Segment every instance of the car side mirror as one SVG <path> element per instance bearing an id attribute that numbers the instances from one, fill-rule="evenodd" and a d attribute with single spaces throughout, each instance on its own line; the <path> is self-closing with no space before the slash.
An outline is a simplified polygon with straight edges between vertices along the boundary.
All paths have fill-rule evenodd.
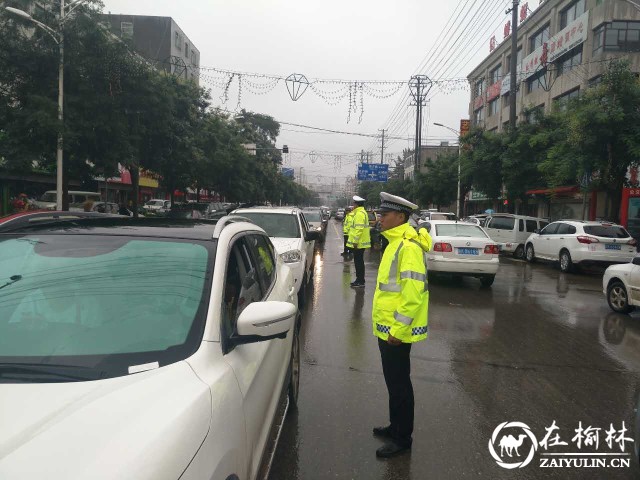
<path id="1" fill-rule="evenodd" d="M 255 302 L 250 304 L 243 310 L 238 319 L 236 327 L 237 335 L 231 336 L 231 342 L 235 345 L 254 343 L 275 339 L 282 339 L 286 338 L 287 332 L 293 328 L 297 313 L 297 307 L 289 302 L 271 301 Z"/>
<path id="2" fill-rule="evenodd" d="M 307 231 L 304 237 L 305 241 L 310 241 L 319 240 L 320 236 L 320 232 L 316 231 Z"/>
<path id="3" fill-rule="evenodd" d="M 635 266 L 636 265 L 640 266 L 640 256 L 637 256 L 633 258 L 632 262 Z"/>

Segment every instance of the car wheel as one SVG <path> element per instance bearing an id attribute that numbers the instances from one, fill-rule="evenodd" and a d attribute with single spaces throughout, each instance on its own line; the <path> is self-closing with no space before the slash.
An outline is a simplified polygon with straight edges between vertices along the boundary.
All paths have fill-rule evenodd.
<path id="1" fill-rule="evenodd" d="M 526 260 L 531 263 L 533 263 L 536 261 L 534 247 L 530 244 L 526 246 Z"/>
<path id="2" fill-rule="evenodd" d="M 634 308 L 629 303 L 628 294 L 624 284 L 620 281 L 615 281 L 609 284 L 607 291 L 607 300 L 610 307 L 614 312 L 623 313 L 628 313 Z"/>
<path id="3" fill-rule="evenodd" d="M 570 254 L 567 250 L 561 250 L 559 258 L 560 270 L 565 273 L 570 273 L 573 269 L 573 265 Z"/>
<path id="4" fill-rule="evenodd" d="M 514 253 L 514 257 L 518 259 L 524 259 L 525 255 L 524 245 L 519 245 L 516 249 Z"/>
<path id="5" fill-rule="evenodd" d="M 487 275 L 480 278 L 481 285 L 484 287 L 489 287 L 493 284 L 495 279 L 495 275 Z"/>
<path id="6" fill-rule="evenodd" d="M 300 343 L 298 321 L 295 326 L 290 364 L 290 380 L 288 390 L 289 406 L 290 410 L 296 410 L 298 403 L 300 375 Z"/>

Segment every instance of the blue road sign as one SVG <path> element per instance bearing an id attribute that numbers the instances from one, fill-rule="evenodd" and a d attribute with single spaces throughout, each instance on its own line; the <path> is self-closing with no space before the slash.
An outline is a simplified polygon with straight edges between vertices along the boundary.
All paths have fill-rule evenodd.
<path id="1" fill-rule="evenodd" d="M 289 178 L 294 178 L 294 169 L 292 168 L 282 168 L 282 175 Z"/>
<path id="2" fill-rule="evenodd" d="M 389 165 L 383 164 L 362 163 L 358 167 L 358 180 L 363 181 L 386 182 L 388 179 L 388 169 Z"/>

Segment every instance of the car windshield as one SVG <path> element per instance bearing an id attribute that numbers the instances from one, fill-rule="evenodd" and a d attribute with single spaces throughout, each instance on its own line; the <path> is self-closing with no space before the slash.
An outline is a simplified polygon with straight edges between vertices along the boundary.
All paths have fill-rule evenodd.
<path id="1" fill-rule="evenodd" d="M 303 213 L 308 222 L 313 222 L 318 223 L 322 221 L 321 215 L 321 211 L 306 211 L 306 209 Z"/>
<path id="2" fill-rule="evenodd" d="M 600 237 L 609 238 L 627 238 L 631 236 L 623 227 L 619 226 L 595 225 L 590 225 L 588 226 L 584 226 L 584 230 L 587 234 Z"/>
<path id="3" fill-rule="evenodd" d="M 55 192 L 48 192 L 44 194 L 43 194 L 41 198 L 41 201 L 46 202 L 56 202 L 57 197 Z"/>
<path id="4" fill-rule="evenodd" d="M 297 218 L 294 214 L 286 213 L 252 212 L 238 212 L 238 215 L 248 218 L 254 223 L 264 229 L 268 236 L 278 238 L 300 238 L 301 236 Z"/>
<path id="5" fill-rule="evenodd" d="M 462 237 L 483 238 L 488 238 L 484 231 L 479 227 L 475 225 L 451 224 L 444 224 L 440 225 L 436 225 L 436 236 Z"/>
<path id="6" fill-rule="evenodd" d="M 160 206 L 164 205 L 165 202 L 161 200 L 154 200 L 146 203 L 146 205 L 151 206 Z"/>
<path id="7" fill-rule="evenodd" d="M 192 242 L 116 236 L 69 235 L 7 236 L 0 239 L 0 364 L 60 365 L 100 371 L 99 378 L 129 374 L 138 365 L 152 363 L 163 365 L 185 358 L 198 348 L 206 314 L 206 295 L 212 247 Z"/>

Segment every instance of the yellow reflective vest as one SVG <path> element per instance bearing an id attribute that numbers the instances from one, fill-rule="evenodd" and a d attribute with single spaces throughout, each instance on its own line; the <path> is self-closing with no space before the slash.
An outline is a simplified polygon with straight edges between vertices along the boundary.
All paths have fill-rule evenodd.
<path id="1" fill-rule="evenodd" d="M 344 217 L 343 226 L 343 233 L 344 235 L 348 235 L 353 223 L 353 211 L 351 211 Z"/>
<path id="2" fill-rule="evenodd" d="M 431 246 L 432 240 L 426 229 L 420 229 L 420 235 L 407 223 L 381 233 L 390 241 L 382 258 L 378 272 L 376 291 L 374 295 L 372 315 L 373 316 L 373 334 L 386 342 L 390 334 L 404 343 L 413 343 L 427 338 L 429 289 L 427 280 L 426 255 Z"/>
<path id="3" fill-rule="evenodd" d="M 368 214 L 364 208 L 360 206 L 353 210 L 352 223 L 350 230 L 349 228 L 347 247 L 350 248 L 366 249 L 371 248 L 370 230 L 369 225 Z"/>

